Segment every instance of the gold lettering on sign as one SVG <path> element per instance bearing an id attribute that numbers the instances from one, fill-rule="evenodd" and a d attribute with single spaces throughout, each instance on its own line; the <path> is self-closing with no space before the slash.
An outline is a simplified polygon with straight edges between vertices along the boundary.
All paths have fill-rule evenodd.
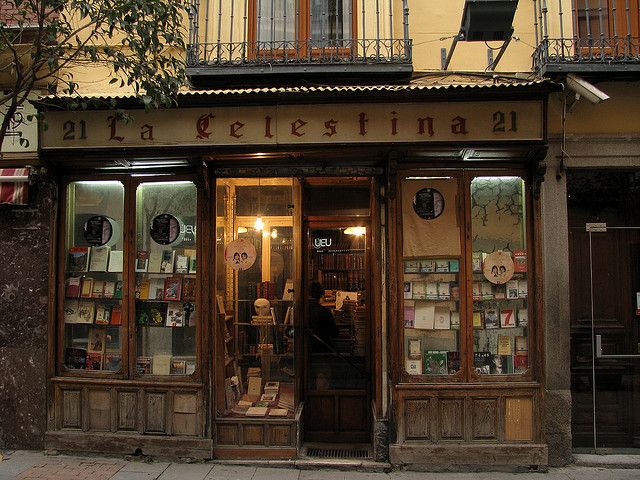
<path id="1" fill-rule="evenodd" d="M 425 122 L 427 127 L 426 132 L 430 138 L 434 135 L 433 125 L 434 119 L 431 117 L 423 117 L 425 118 L 418 117 L 418 135 L 424 135 L 425 131 Z"/>
<path id="2" fill-rule="evenodd" d="M 245 126 L 245 124 L 239 121 L 233 122 L 235 123 L 230 124 L 230 136 L 234 137 L 235 138 L 239 138 L 243 136 L 243 134 L 237 132 Z"/>
<path id="3" fill-rule="evenodd" d="M 196 126 L 197 133 L 196 138 L 199 139 L 205 139 L 209 138 L 212 132 L 209 131 L 210 121 L 215 118 L 215 115 L 209 114 L 204 114 L 197 119 Z"/>
<path id="4" fill-rule="evenodd" d="M 153 140 L 153 126 L 148 124 L 144 124 L 141 128 L 140 136 L 141 140 Z"/>
<path id="5" fill-rule="evenodd" d="M 494 112 L 492 117 L 493 121 L 493 132 L 505 132 L 505 113 L 501 111 Z M 510 117 L 510 125 L 508 131 L 511 132 L 517 132 L 517 115 L 515 111 L 511 111 L 509 115 Z"/>
<path id="6" fill-rule="evenodd" d="M 462 117 L 458 116 L 452 119 L 451 132 L 454 134 L 466 134 L 469 132 L 466 128 L 466 119 Z"/>
<path id="7" fill-rule="evenodd" d="M 119 142 L 123 142 L 124 138 L 123 136 L 117 136 L 116 133 L 116 124 L 117 120 L 116 116 L 110 116 L 106 118 L 109 122 L 110 132 L 110 136 L 109 140 L 115 140 Z"/>
<path id="8" fill-rule="evenodd" d="M 361 136 L 365 136 L 367 132 L 366 129 L 366 123 L 369 121 L 366 115 L 367 114 L 363 112 L 361 113 L 360 113 L 358 117 L 359 119 L 359 133 Z"/>
<path id="9" fill-rule="evenodd" d="M 327 136 L 330 137 L 336 134 L 337 132 L 337 125 L 338 121 L 332 119 L 324 122 L 324 126 L 327 130 L 328 131 L 323 133 L 323 136 Z"/>
<path id="10" fill-rule="evenodd" d="M 298 119 L 291 123 L 291 134 L 298 137 L 304 136 L 306 132 L 299 132 L 299 129 L 303 127 L 307 124 L 307 122 L 299 118 Z"/>
<path id="11" fill-rule="evenodd" d="M 265 119 L 265 133 L 264 137 L 267 138 L 272 138 L 273 136 L 273 134 L 271 132 L 271 123 L 272 117 L 268 116 L 266 116 Z"/>

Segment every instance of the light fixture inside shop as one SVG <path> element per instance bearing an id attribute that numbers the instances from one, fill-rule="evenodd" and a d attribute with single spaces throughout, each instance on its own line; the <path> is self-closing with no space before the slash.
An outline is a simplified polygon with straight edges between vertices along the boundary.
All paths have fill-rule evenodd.
<path id="1" fill-rule="evenodd" d="M 271 230 L 271 238 L 276 239 L 278 237 L 278 233 L 277 228 L 276 230 L 275 228 Z"/>
<path id="2" fill-rule="evenodd" d="M 349 235 L 361 236 L 365 234 L 366 232 L 366 227 L 348 227 L 344 230 L 344 234 Z"/>
<path id="3" fill-rule="evenodd" d="M 247 228 L 245 227 L 238 227 L 237 232 L 239 234 L 247 233 Z"/>

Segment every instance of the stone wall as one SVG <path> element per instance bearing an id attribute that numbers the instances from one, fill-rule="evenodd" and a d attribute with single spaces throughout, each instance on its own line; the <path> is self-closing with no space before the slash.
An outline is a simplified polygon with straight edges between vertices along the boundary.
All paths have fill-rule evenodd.
<path id="1" fill-rule="evenodd" d="M 49 260 L 52 237 L 52 225 L 54 217 L 56 192 L 54 183 L 45 176 L 38 176 L 35 184 L 30 187 L 28 206 L 0 205 L 0 406 L 0 449 L 42 449 L 47 418 L 47 399 L 46 395 L 49 267 Z"/>

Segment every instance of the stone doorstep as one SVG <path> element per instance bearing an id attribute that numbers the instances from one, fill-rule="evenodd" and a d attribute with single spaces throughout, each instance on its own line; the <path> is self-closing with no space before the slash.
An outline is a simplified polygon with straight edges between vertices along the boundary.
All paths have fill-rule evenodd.
<path id="1" fill-rule="evenodd" d="M 612 469 L 640 469 L 640 451 L 639 454 L 582 454 L 574 453 L 574 465 L 585 467 L 596 467 Z"/>
<path id="2" fill-rule="evenodd" d="M 323 459 L 301 458 L 303 459 L 287 460 L 213 460 L 212 463 L 223 465 L 228 465 L 271 468 L 292 468 L 302 470 L 315 470 L 325 468 L 342 471 L 358 471 L 372 473 L 385 473 L 392 470 L 391 464 L 383 462 L 376 462 L 371 460 L 351 459 Z"/>

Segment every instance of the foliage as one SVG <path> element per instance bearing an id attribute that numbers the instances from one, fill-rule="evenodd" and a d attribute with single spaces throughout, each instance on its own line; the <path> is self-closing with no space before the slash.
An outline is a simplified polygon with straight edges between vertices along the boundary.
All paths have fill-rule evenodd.
<path id="1" fill-rule="evenodd" d="M 112 72 L 111 83 L 131 88 L 147 110 L 172 105 L 175 101 L 175 94 L 185 80 L 184 59 L 185 33 L 183 25 L 187 16 L 189 0 L 2 0 L 0 10 L 0 76 L 10 78 L 9 86 L 0 92 L 0 108 L 6 112 L 0 130 L 0 146 L 3 141 L 12 116 L 37 85 L 47 83 L 52 93 L 74 95 L 79 87 L 73 76 L 74 67 L 108 66 Z M 70 108 L 88 108 L 84 102 L 70 102 Z"/>

